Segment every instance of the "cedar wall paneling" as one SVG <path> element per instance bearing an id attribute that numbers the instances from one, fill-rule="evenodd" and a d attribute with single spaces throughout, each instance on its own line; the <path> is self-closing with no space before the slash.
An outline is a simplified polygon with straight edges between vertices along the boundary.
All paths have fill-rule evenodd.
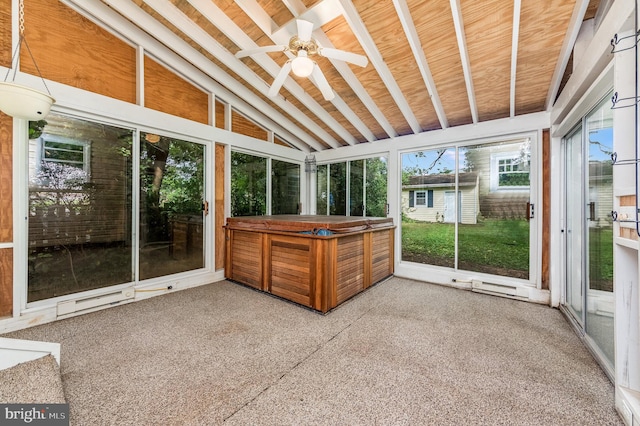
<path id="1" fill-rule="evenodd" d="M 145 107 L 205 124 L 209 124 L 208 99 L 208 94 L 202 91 L 145 55 L 144 66 L 145 70 L 144 76 Z"/>
<path id="2" fill-rule="evenodd" d="M 549 289 L 549 282 L 550 276 L 549 271 L 550 255 L 549 257 L 550 243 L 550 214 L 551 210 L 550 205 L 550 167 L 551 163 L 550 154 L 550 131 L 547 129 L 543 131 L 542 145 L 543 143 L 542 166 L 542 224 L 543 228 L 542 241 L 542 264 L 541 289 Z"/>
<path id="3" fill-rule="evenodd" d="M 58 1 L 44 0 L 25 0 L 25 35 L 36 62 L 44 78 L 89 91 L 132 103 L 136 103 L 136 50 Z M 30 74 L 37 75 L 37 71 L 26 49 L 21 49 L 21 70 Z"/>
<path id="4" fill-rule="evenodd" d="M 267 141 L 267 131 L 252 121 L 240 114 L 235 111 L 232 111 L 232 132 L 241 134 L 263 140 Z"/>
<path id="5" fill-rule="evenodd" d="M 0 249 L 0 317 L 8 316 L 12 314 L 13 299 L 12 294 L 13 296 L 13 249 L 7 248 L 5 249 Z"/>
<path id="6" fill-rule="evenodd" d="M 225 129 L 225 104 L 217 100 L 215 102 L 215 127 L 219 128 L 220 129 Z"/>
<path id="7" fill-rule="evenodd" d="M 283 140 L 278 137 L 274 135 L 274 143 L 278 145 L 289 147 L 290 145 Z"/>
<path id="8" fill-rule="evenodd" d="M 0 242 L 12 242 L 13 238 L 12 231 L 12 158 L 12 119 L 8 116 L 0 112 Z"/>
<path id="9" fill-rule="evenodd" d="M 12 226 L 12 119 L 3 113 L 0 113 L 0 242 L 12 242 L 13 237 Z M 0 317 L 11 315 L 13 303 L 12 293 L 13 287 L 13 249 L 8 248 L 4 249 L 0 249 Z"/>
<path id="10" fill-rule="evenodd" d="M 225 158 L 225 147 L 220 144 L 215 144 L 215 203 L 214 207 L 215 211 L 215 270 L 224 269 L 226 244 L 225 243 L 225 231 L 223 227 L 225 219 L 224 206 L 224 180 Z"/>
<path id="11" fill-rule="evenodd" d="M 11 0 L 0 0 L 0 66 L 10 67 L 12 52 L 12 48 L 11 44 L 12 40 L 11 11 L 12 11 L 11 4 Z"/>

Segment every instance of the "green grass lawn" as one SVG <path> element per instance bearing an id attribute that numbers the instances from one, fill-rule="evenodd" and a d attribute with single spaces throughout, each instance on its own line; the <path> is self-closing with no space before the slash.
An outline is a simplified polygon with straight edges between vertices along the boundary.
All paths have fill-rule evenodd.
<path id="1" fill-rule="evenodd" d="M 529 222 L 522 220 L 484 220 L 476 225 L 459 224 L 459 269 L 482 272 L 528 279 L 529 273 Z M 402 222 L 402 259 L 406 260 L 435 265 L 453 267 L 455 250 L 454 243 L 454 224 L 415 222 Z"/>
<path id="2" fill-rule="evenodd" d="M 527 279 L 529 275 L 529 222 L 522 220 L 508 220 L 486 219 L 474 225 L 459 224 L 459 269 Z M 454 267 L 454 224 L 402 221 L 402 260 L 440 266 Z M 613 231 L 611 227 L 589 229 L 590 246 L 589 251 L 590 260 L 589 271 L 591 288 L 608 291 L 612 291 L 613 273 Z"/>

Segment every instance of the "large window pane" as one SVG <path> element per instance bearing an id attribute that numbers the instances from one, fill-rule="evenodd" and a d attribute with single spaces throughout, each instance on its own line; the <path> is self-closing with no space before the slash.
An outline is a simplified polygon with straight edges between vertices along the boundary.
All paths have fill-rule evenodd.
<path id="1" fill-rule="evenodd" d="M 204 146 L 199 144 L 147 133 L 141 133 L 140 144 L 140 280 L 201 268 L 204 267 L 204 237 L 202 205 L 204 198 Z"/>
<path id="2" fill-rule="evenodd" d="M 350 216 L 364 216 L 364 168 L 365 160 L 357 160 L 349 162 L 350 170 L 349 193 L 350 204 L 349 213 Z"/>
<path id="3" fill-rule="evenodd" d="M 317 186 L 316 203 L 316 213 L 319 215 L 329 215 L 328 206 L 328 201 L 329 197 L 328 192 L 328 181 L 327 177 L 328 171 L 328 165 L 318 165 L 317 168 L 316 182 Z"/>
<path id="4" fill-rule="evenodd" d="M 455 160 L 455 148 L 444 148 L 436 150 L 422 151 L 403 154 L 402 159 L 402 203 L 401 214 L 402 260 L 433 265 L 455 267 L 455 197 Z"/>
<path id="5" fill-rule="evenodd" d="M 613 168 L 611 160 L 613 149 L 613 118 L 608 96 L 598 108 L 586 117 L 586 135 L 588 143 L 587 188 L 588 186 L 586 221 L 588 248 L 588 284 L 586 304 L 586 331 L 594 340 L 606 356 L 609 363 L 614 365 L 614 308 L 615 304 L 613 294 L 613 225 L 611 215 L 613 208 Z"/>
<path id="6" fill-rule="evenodd" d="M 253 216 L 266 214 L 267 168 L 267 159 L 265 158 L 237 152 L 231 152 L 231 216 Z"/>
<path id="7" fill-rule="evenodd" d="M 129 282 L 133 281 L 131 237 L 132 233 L 131 177 L 132 163 L 131 150 L 133 130 L 53 114 L 49 114 L 46 121 L 29 122 L 29 226 L 28 249 L 28 302 Z"/>
<path id="8" fill-rule="evenodd" d="M 300 177 L 300 167 L 299 165 L 277 160 L 272 160 L 272 210 L 271 214 L 275 215 L 284 214 L 299 214 Z"/>
<path id="9" fill-rule="evenodd" d="M 329 165 L 329 215 L 346 215 L 346 199 L 347 189 L 346 174 L 347 170 L 346 163 L 335 163 Z"/>
<path id="10" fill-rule="evenodd" d="M 366 173 L 365 196 L 366 216 L 375 217 L 387 217 L 387 162 L 385 157 L 380 158 L 370 158 L 366 159 Z"/>
<path id="11" fill-rule="evenodd" d="M 524 279 L 529 279 L 529 226 L 527 204 L 530 199 L 529 179 L 530 161 L 530 141 L 496 143 L 464 147 L 459 149 L 460 167 L 457 202 L 458 206 L 458 268 L 466 270 Z M 450 193 L 450 205 L 454 203 L 453 194 Z"/>

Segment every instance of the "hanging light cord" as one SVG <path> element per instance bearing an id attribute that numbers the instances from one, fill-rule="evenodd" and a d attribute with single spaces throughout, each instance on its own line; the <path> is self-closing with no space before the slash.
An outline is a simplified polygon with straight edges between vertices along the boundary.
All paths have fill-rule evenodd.
<path id="1" fill-rule="evenodd" d="M 24 33 L 24 0 L 20 0 L 19 5 L 19 41 L 15 51 L 14 52 L 12 57 L 11 64 L 13 68 L 13 74 L 12 81 L 15 81 L 15 79 L 18 67 L 18 63 L 16 61 L 15 67 L 13 64 L 20 51 L 20 47 L 23 41 L 25 45 L 38 74 L 42 81 L 45 88 L 50 97 L 52 96 L 50 91 L 44 79 L 32 53 L 29 46 Z M 6 82 L 11 69 L 8 69 L 4 79 L 5 83 Z"/>

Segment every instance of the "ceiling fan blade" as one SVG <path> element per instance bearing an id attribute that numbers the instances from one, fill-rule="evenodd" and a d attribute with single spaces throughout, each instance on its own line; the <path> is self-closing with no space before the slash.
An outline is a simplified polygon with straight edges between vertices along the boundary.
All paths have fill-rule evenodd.
<path id="1" fill-rule="evenodd" d="M 326 78 L 320 69 L 316 62 L 313 69 L 312 75 L 325 100 L 330 101 L 335 97 L 334 93 Z"/>
<path id="2" fill-rule="evenodd" d="M 284 64 L 284 65 L 276 77 L 270 88 L 268 92 L 268 97 L 276 97 L 280 89 L 283 85 L 291 69 L 291 59 Z"/>
<path id="3" fill-rule="evenodd" d="M 302 41 L 310 41 L 313 29 L 313 23 L 303 20 L 299 19 L 295 22 L 297 23 L 298 38 Z"/>
<path id="4" fill-rule="evenodd" d="M 266 46 L 255 48 L 242 50 L 238 51 L 235 55 L 237 58 L 241 58 L 249 56 L 260 53 L 266 53 L 273 52 L 284 51 L 289 47 L 282 45 L 272 45 L 270 46 Z"/>
<path id="5" fill-rule="evenodd" d="M 332 48 L 322 48 L 318 50 L 320 55 L 328 58 L 340 60 L 352 63 L 359 66 L 364 67 L 368 64 L 368 60 L 366 56 L 340 50 Z"/>

